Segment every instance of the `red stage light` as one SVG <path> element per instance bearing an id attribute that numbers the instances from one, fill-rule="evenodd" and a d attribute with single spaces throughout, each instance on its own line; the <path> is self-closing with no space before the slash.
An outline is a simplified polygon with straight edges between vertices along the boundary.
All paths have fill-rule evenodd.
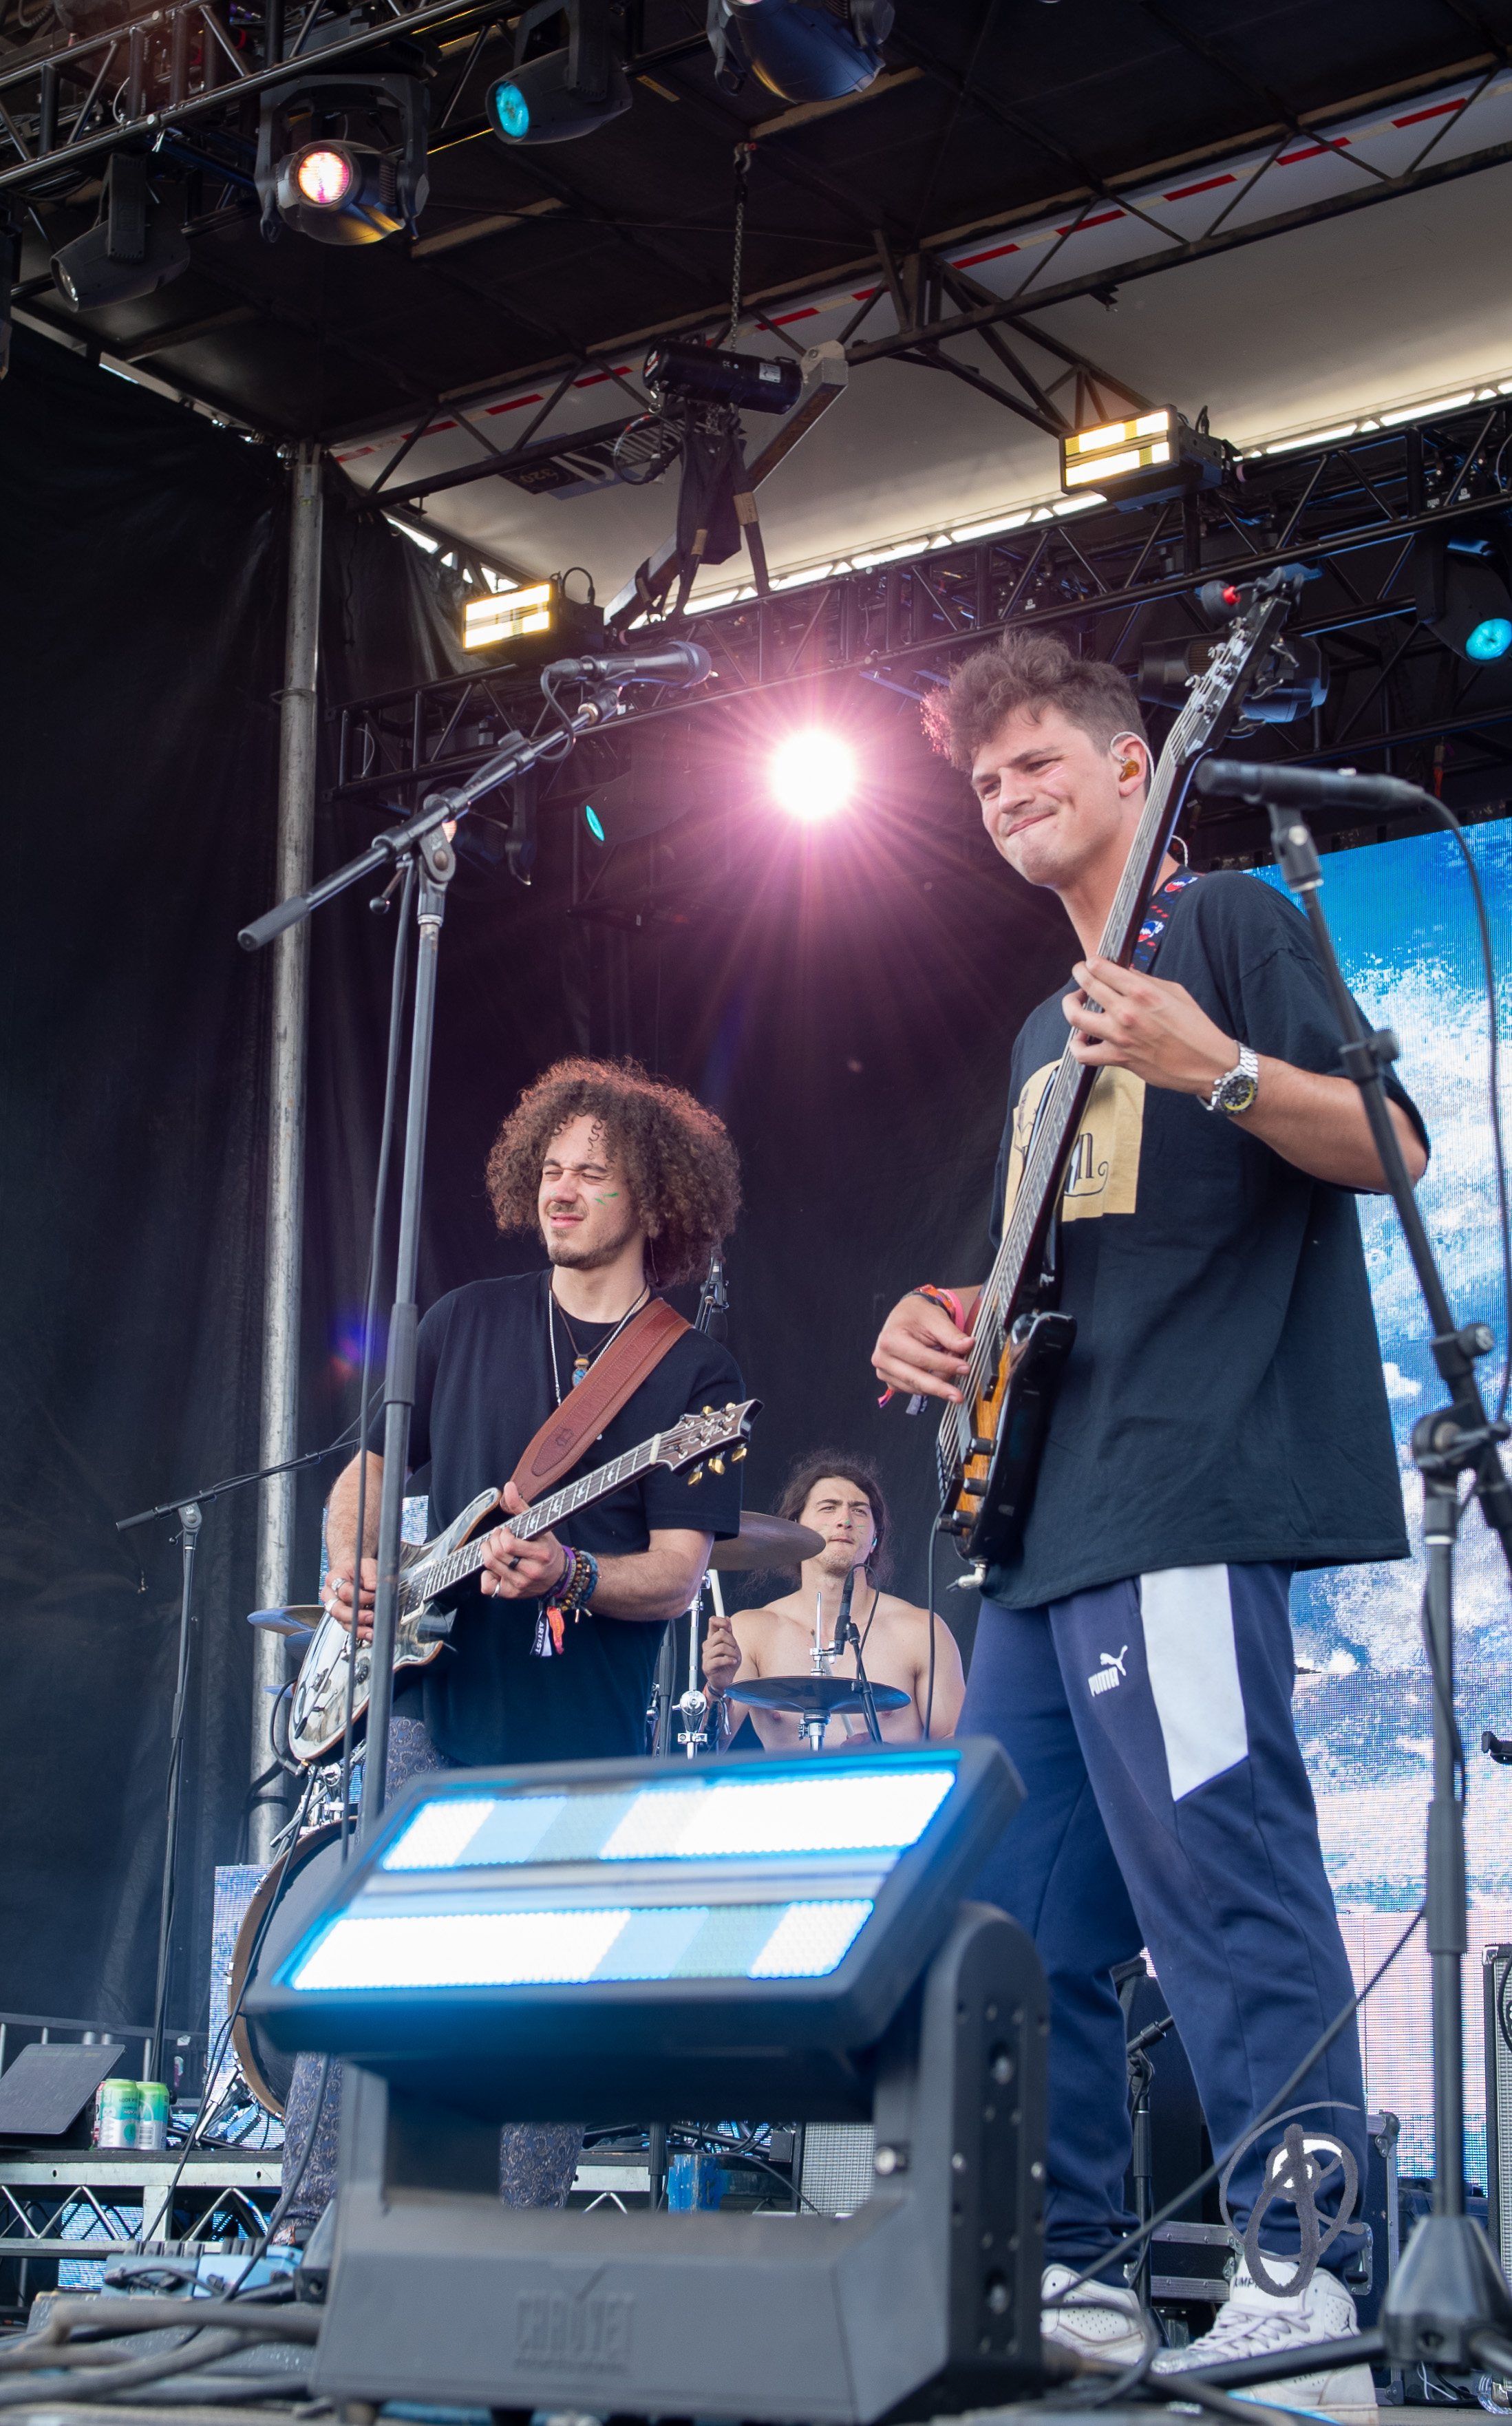
<path id="1" fill-rule="evenodd" d="M 856 786 L 857 769 L 853 752 L 832 734 L 812 730 L 793 735 L 779 747 L 772 759 L 770 782 L 775 799 L 789 814 L 805 822 L 822 821 L 846 806 Z"/>

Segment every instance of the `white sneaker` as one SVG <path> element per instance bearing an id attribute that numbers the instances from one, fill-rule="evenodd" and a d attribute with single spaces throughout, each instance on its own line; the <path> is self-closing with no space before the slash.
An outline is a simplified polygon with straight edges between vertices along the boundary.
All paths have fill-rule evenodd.
<path id="1" fill-rule="evenodd" d="M 1119 2279 L 1117 2267 L 1112 2281 L 1100 2278 L 1080 2286 L 1063 2305 L 1041 2307 L 1041 2338 L 1075 2353 L 1079 2358 L 1114 2369 L 1131 2367 L 1142 2357 L 1147 2342 L 1138 2295 Z M 1042 2302 L 1052 2302 L 1075 2281 L 1080 2270 L 1060 2263 L 1044 2267 L 1041 2284 Z"/>
<path id="2" fill-rule="evenodd" d="M 1357 2335 L 1359 2328 L 1353 2295 L 1336 2276 L 1319 2268 L 1302 2294 L 1277 2296 L 1257 2286 L 1242 2257 L 1228 2300 L 1211 2329 L 1184 2349 L 1164 2352 L 1154 2359 L 1152 2372 L 1164 2376 L 1227 2362 L 1295 2352 L 1311 2342 L 1331 2341 Z M 1350 2426 L 1376 2426 L 1375 2392 L 1369 2366 L 1363 2363 L 1282 2378 L 1233 2393 L 1233 2397 L 1286 2409 L 1321 2412 Z M 1296 2266 L 1264 2253 L 1266 2268 L 1279 2279 L 1289 2279 Z"/>

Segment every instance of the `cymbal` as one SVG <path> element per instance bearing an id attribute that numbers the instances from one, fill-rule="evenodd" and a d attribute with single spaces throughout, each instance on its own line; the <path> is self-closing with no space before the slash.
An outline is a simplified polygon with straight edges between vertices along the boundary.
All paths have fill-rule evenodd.
<path id="1" fill-rule="evenodd" d="M 730 1699 L 766 1707 L 795 1712 L 802 1716 L 864 1714 L 864 1704 L 858 1681 L 853 1677 L 803 1674 L 781 1677 L 759 1677 L 727 1688 Z M 874 1706 L 879 1713 L 907 1706 L 909 1697 L 903 1690 L 877 1684 L 872 1688 Z"/>
<path id="2" fill-rule="evenodd" d="M 824 1537 L 815 1531 L 762 1512 L 743 1510 L 738 1537 L 715 1543 L 708 1567 L 722 1572 L 795 1568 L 825 1548 Z"/>

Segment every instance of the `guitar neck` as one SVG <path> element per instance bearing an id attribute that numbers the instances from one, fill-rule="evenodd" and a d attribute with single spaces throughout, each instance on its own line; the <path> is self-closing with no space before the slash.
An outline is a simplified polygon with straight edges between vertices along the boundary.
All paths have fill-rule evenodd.
<path id="1" fill-rule="evenodd" d="M 657 1463 L 661 1435 L 654 1436 L 513 1517 L 500 1510 L 499 1517 L 519 1540 L 531 1540 L 585 1507 L 604 1498 Z M 482 1569 L 489 1528 L 437 1562 L 426 1561 L 412 1570 L 413 1589 L 406 1581 L 406 1611 L 429 1601 Z"/>

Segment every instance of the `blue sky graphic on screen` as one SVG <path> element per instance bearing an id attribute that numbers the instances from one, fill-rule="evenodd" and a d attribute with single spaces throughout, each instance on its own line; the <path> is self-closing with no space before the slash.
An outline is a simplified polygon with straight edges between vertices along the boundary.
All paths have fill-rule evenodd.
<path id="1" fill-rule="evenodd" d="M 1427 1348 L 1428 1327 L 1408 1255 L 1389 1199 L 1359 1199 L 1361 1228 L 1402 1469 L 1411 1561 L 1298 1575 L 1292 1592 L 1299 1667 L 1295 1718 L 1317 1798 L 1326 1856 L 1358 1981 L 1377 1965 L 1424 1893 L 1424 1818 L 1431 1779 L 1431 1708 L 1419 1625 L 1423 1582 L 1421 1492 L 1407 1446 L 1413 1421 L 1444 1395 Z M 1325 856 L 1323 899 L 1347 980 L 1371 1019 L 1394 1029 L 1403 1046 L 1398 1071 L 1430 1127 L 1434 1156 L 1419 1195 L 1457 1320 L 1484 1318 L 1495 1327 L 1498 1351 L 1480 1367 L 1484 1393 L 1494 1403 L 1507 1338 L 1488 1093 L 1486 996 L 1469 885 L 1453 838 L 1436 833 Z M 1464 1527 L 1456 1568 L 1460 1727 L 1470 1753 L 1468 1805 L 1472 1952 L 1465 1966 L 1467 2174 L 1485 2185 L 1485 2096 L 1479 1971 L 1482 1946 L 1512 1940 L 1512 1776 L 1474 1752 L 1483 1725 L 1512 1732 L 1512 1597 L 1501 1549 L 1472 1510 Z M 1401 2172 L 1421 2175 L 1432 2167 L 1428 1969 L 1421 1932 L 1362 2014 L 1369 2102 L 1402 2117 Z M 1512 825 L 1495 822 L 1469 834 L 1492 921 L 1504 1038 L 1512 987 Z"/>
<path id="2" fill-rule="evenodd" d="M 522 1886 L 495 1885 L 471 1904 L 417 1910 L 392 1896 L 341 1913 L 295 1953 L 283 1975 L 297 1992 L 356 1991 L 698 1979 L 797 1980 L 827 1977 L 839 1966 L 873 1911 L 875 1893 L 902 1852 L 918 1841 L 957 1783 L 951 1757 L 921 1763 L 847 1764 L 753 1779 L 694 1770 L 688 1776 L 603 1789 L 439 1794 L 422 1803 L 379 1862 L 387 1876 L 521 1870 Z M 709 1865 L 773 1864 L 769 1891 L 713 1899 Z M 571 1894 L 553 1893 L 550 1870 L 572 1864 Z M 667 1867 L 695 1865 L 684 1892 Z M 635 1874 L 644 1864 L 656 1864 L 651 1891 Z"/>

